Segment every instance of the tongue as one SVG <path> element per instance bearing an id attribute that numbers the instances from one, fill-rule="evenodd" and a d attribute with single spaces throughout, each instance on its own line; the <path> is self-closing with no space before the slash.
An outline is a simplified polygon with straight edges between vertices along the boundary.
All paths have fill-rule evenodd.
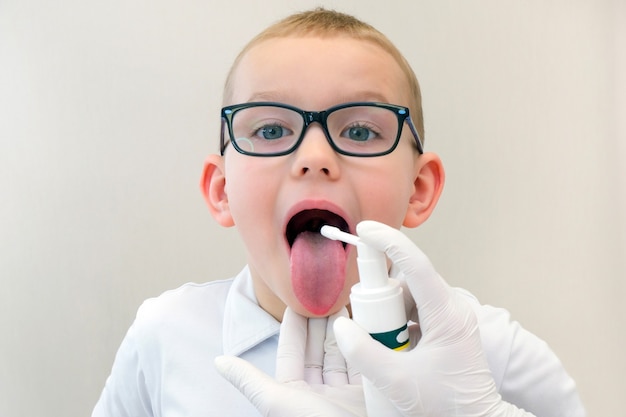
<path id="1" fill-rule="evenodd" d="M 311 232 L 303 232 L 298 235 L 291 249 L 291 277 L 293 289 L 296 296 L 305 308 L 314 314 L 319 315 L 327 313 L 337 300 L 344 287 L 345 277 L 346 254 L 341 242 L 328 239 L 324 237 L 319 233 Z"/>

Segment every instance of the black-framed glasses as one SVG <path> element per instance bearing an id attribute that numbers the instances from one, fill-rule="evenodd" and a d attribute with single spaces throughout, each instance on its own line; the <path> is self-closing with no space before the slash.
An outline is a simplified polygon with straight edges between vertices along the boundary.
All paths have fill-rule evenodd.
<path id="1" fill-rule="evenodd" d="M 315 122 L 321 125 L 329 143 L 336 152 L 347 156 L 370 157 L 381 156 L 391 153 L 398 145 L 405 121 L 412 133 L 419 153 L 423 153 L 422 141 L 410 117 L 408 108 L 391 104 L 372 102 L 355 102 L 338 105 L 323 111 L 305 111 L 290 105 L 273 102 L 253 102 L 224 107 L 221 112 L 222 120 L 220 151 L 222 155 L 230 142 L 239 153 L 252 156 L 277 156 L 286 155 L 294 151 L 301 143 L 308 127 Z M 226 138 L 226 127 L 230 137 Z"/>

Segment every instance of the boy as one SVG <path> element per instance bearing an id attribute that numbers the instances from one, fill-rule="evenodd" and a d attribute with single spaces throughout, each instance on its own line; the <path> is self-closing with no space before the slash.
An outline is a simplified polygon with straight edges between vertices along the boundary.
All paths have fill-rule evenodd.
<path id="1" fill-rule="evenodd" d="M 337 359 L 331 326 L 318 336 L 300 330 L 345 313 L 350 289 L 358 281 L 354 250 L 319 236 L 320 225 L 333 224 L 385 249 L 399 276 L 404 276 L 413 298 L 407 297 L 418 325 L 413 327 L 415 349 L 385 359 L 397 365 L 387 373 L 412 382 L 403 387 L 390 380 L 384 393 L 405 415 L 420 415 L 426 409 L 443 415 L 466 415 L 461 402 L 482 403 L 464 392 L 475 391 L 476 397 L 490 400 L 479 410 L 501 409 L 506 402 L 540 416 L 580 416 L 584 414 L 572 382 L 545 344 L 509 320 L 506 311 L 480 306 L 467 292 L 452 290 L 437 276 L 418 249 L 393 228 L 420 226 L 432 213 L 444 185 L 442 161 L 433 153 L 424 152 L 420 91 L 413 70 L 384 34 L 348 15 L 320 9 L 291 16 L 265 30 L 248 44 L 237 58 L 225 83 L 221 155 L 209 155 L 201 186 L 212 216 L 224 227 L 236 225 L 246 247 L 248 266 L 233 280 L 186 285 L 143 304 L 116 357 L 111 376 L 109 378 L 93 416 L 268 415 L 278 404 L 264 400 L 277 392 L 305 401 L 311 415 L 332 415 L 338 396 L 334 392 L 347 393 L 337 415 L 364 415 L 358 376 L 350 370 L 351 363 L 368 378 L 381 377 L 376 363 L 381 356 L 371 356 L 368 368 L 363 352 L 385 356 L 348 322 L 337 319 L 340 351 L 349 359 L 342 373 L 345 384 L 315 374 L 318 370 L 309 368 L 310 352 L 326 348 L 326 355 Z M 251 370 L 248 364 L 219 359 L 218 368 L 238 390 L 222 378 L 213 364 L 215 356 L 240 356 L 264 372 L 281 380 L 306 380 L 303 397 Z M 430 377 L 422 375 L 429 350 L 442 339 L 454 339 L 454 349 L 438 359 L 441 350 L 431 349 L 433 365 Z M 451 396 L 435 389 L 419 389 L 431 377 L 454 389 Z M 295 415 L 288 396 L 281 402 L 277 415 Z M 285 360 L 285 346 L 296 347 Z M 447 406 L 430 398 L 443 398 Z"/>

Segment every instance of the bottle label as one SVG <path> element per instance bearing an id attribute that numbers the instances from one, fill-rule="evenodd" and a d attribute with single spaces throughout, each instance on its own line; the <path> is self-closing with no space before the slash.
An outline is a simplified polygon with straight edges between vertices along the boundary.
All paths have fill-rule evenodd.
<path id="1" fill-rule="evenodd" d="M 409 336 L 408 327 L 406 323 L 405 325 L 400 328 L 388 332 L 376 333 L 369 333 L 373 338 L 389 348 L 394 350 L 399 351 L 403 350 L 409 347 Z"/>

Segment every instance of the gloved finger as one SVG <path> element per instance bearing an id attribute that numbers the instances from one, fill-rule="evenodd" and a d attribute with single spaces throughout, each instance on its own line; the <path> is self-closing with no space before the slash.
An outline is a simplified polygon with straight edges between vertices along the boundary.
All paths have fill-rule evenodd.
<path id="1" fill-rule="evenodd" d="M 299 315 L 289 308 L 286 308 L 281 325 L 276 360 L 276 380 L 280 382 L 287 382 L 304 380 L 305 356 L 305 351 L 307 335 L 307 327 L 308 323 L 307 318 Z"/>
<path id="2" fill-rule="evenodd" d="M 362 379 L 361 372 L 348 361 L 346 361 L 347 370 L 348 378 L 348 383 L 351 385 L 362 385 Z"/>
<path id="3" fill-rule="evenodd" d="M 240 358 L 232 356 L 217 356 L 214 361 L 216 367 L 219 373 L 245 396 L 259 411 L 263 416 L 267 416 L 271 410 L 272 404 L 271 394 L 279 389 L 280 385 L 267 375 L 246 361 Z M 260 393 L 265 393 L 265 395 L 260 395 Z"/>
<path id="4" fill-rule="evenodd" d="M 362 414 L 363 404 L 362 396 L 358 395 L 360 390 L 351 392 L 347 391 L 342 394 L 351 394 L 347 402 L 344 395 L 338 397 L 330 395 L 322 395 L 312 390 L 303 380 L 288 384 L 279 383 L 252 365 L 241 358 L 228 356 L 217 356 L 215 360 L 215 365 L 219 373 L 244 395 L 263 417 L 295 417 L 314 416 L 337 417 L 354 417 Z"/>
<path id="5" fill-rule="evenodd" d="M 353 321 L 343 317 L 335 319 L 334 328 L 335 336 L 339 347 L 347 362 L 360 371 L 363 376 L 369 379 L 384 379 L 394 367 L 396 361 L 392 354 L 405 354 L 407 353 L 396 352 L 386 347 L 379 342 L 375 340 L 363 329 Z"/>
<path id="6" fill-rule="evenodd" d="M 419 319 L 418 310 L 413 297 L 402 274 L 397 278 L 403 291 L 403 296 L 406 316 L 409 321 L 409 331 L 410 349 L 414 349 L 421 338 L 421 328 L 419 324 Z"/>
<path id="7" fill-rule="evenodd" d="M 409 332 L 410 348 L 412 349 L 416 347 L 420 340 L 422 335 L 420 325 L 417 323 L 413 323 L 408 326 Z"/>
<path id="8" fill-rule="evenodd" d="M 402 273 L 397 279 L 403 291 L 403 298 L 405 309 L 405 313 L 407 318 L 412 321 L 418 324 L 419 319 L 417 306 L 406 281 Z"/>
<path id="9" fill-rule="evenodd" d="M 355 385 L 362 386 L 362 381 L 361 372 L 348 361 L 344 357 L 337 343 L 337 347 L 345 364 L 348 382 L 349 385 Z M 346 315 L 343 315 L 336 317 L 332 324 L 333 331 L 333 335 L 336 343 L 336 339 L 334 327 L 334 322 L 340 317 L 347 319 L 349 319 L 349 315 L 346 309 Z"/>
<path id="10" fill-rule="evenodd" d="M 324 347 L 326 335 L 327 318 L 309 318 L 307 327 L 306 342 L 304 368 L 304 381 L 312 385 L 317 384 L 323 384 L 323 377 L 322 375 L 324 363 Z"/>
<path id="11" fill-rule="evenodd" d="M 430 323 L 423 323 L 430 321 L 430 316 L 441 310 L 449 301 L 451 289 L 447 284 L 438 274 L 424 253 L 405 235 L 400 231 L 391 227 L 375 221 L 363 221 L 356 226 L 357 233 L 363 242 L 379 250 L 384 251 L 389 258 L 404 274 L 410 292 L 413 297 L 420 312 L 420 322 L 423 331 L 427 331 Z"/>
<path id="12" fill-rule="evenodd" d="M 337 386 L 349 384 L 349 379 L 345 360 L 338 347 L 333 328 L 335 320 L 339 317 L 348 317 L 347 309 L 345 307 L 338 312 L 330 316 L 327 321 L 326 332 L 326 337 L 324 343 L 323 383 L 332 386 Z"/>
<path id="13" fill-rule="evenodd" d="M 380 392 L 401 410 L 413 410 L 419 399 L 419 393 L 415 389 L 419 370 L 409 365 L 420 362 L 415 360 L 421 354 L 417 352 L 399 352 L 388 348 L 372 338 L 368 333 L 351 320 L 343 318 L 335 320 L 334 328 L 338 344 L 348 363 L 359 369 L 363 377 L 368 379 Z M 408 361 L 413 358 L 413 362 Z"/>

